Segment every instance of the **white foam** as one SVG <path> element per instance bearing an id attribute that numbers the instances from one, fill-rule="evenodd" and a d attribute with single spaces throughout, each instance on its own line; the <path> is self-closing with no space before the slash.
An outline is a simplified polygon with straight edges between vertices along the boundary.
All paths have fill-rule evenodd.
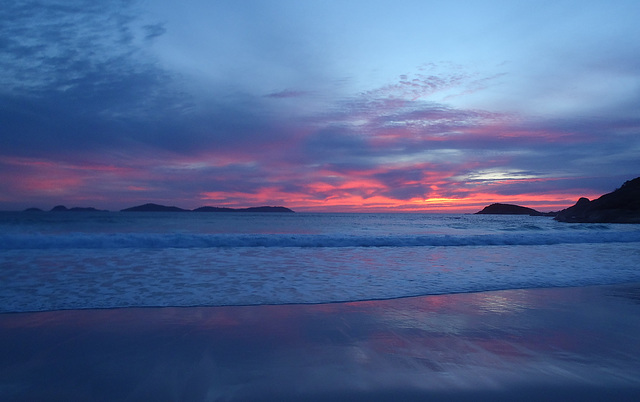
<path id="1" fill-rule="evenodd" d="M 102 307 L 315 303 L 390 298 L 418 295 L 534 287 L 571 286 L 640 281 L 640 229 L 637 225 L 563 224 L 546 217 L 510 216 L 392 214 L 184 214 L 105 213 L 85 214 L 0 214 L 0 312 Z"/>
<path id="2" fill-rule="evenodd" d="M 104 308 L 138 306 L 177 306 L 316 303 L 391 298 L 420 295 L 537 287 L 576 286 L 640 281 L 640 243 L 592 243 L 586 244 L 445 247 L 408 247 L 262 248 L 106 249 L 11 250 L 0 252 L 0 282 L 4 283 L 0 295 L 1 312 L 81 308 Z"/>
<path id="3" fill-rule="evenodd" d="M 228 247 L 411 247 L 436 246 L 528 245 L 578 244 L 585 243 L 621 243 L 640 242 L 640 231 L 607 231 L 578 230 L 570 232 L 515 232 L 467 235 L 432 234 L 422 235 L 352 235 L 334 234 L 330 235 L 280 234 L 191 234 L 171 233 L 167 234 L 151 233 L 112 233 L 26 234 L 8 234 L 0 235 L 0 250 L 23 249 L 106 249 L 129 248 L 205 248 Z"/>

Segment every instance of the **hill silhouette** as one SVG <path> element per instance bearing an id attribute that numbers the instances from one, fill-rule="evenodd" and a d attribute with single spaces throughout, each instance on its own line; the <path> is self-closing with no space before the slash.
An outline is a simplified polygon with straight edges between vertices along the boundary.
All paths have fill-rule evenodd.
<path id="1" fill-rule="evenodd" d="M 239 208 L 217 207 L 205 206 L 192 210 L 195 212 L 295 212 L 288 208 L 281 206 L 263 206 L 257 207 Z"/>
<path id="2" fill-rule="evenodd" d="M 562 222 L 583 223 L 640 223 L 640 177 L 625 182 L 621 187 L 610 193 L 605 194 L 598 198 L 592 201 L 583 197 L 579 199 L 575 205 L 561 211 L 556 215 L 555 219 Z"/>
<path id="3" fill-rule="evenodd" d="M 484 214 L 507 215 L 520 215 L 541 216 L 549 215 L 530 208 L 512 204 L 495 203 L 486 207 L 482 210 L 475 214 Z"/>
<path id="4" fill-rule="evenodd" d="M 295 212 L 288 208 L 280 206 L 266 206 L 243 208 L 214 207 L 210 206 L 205 206 L 197 208 L 193 210 L 188 210 L 173 206 L 167 206 L 151 203 L 141 205 L 120 210 L 123 212 L 214 212 L 212 213 L 225 212 Z"/>
<path id="5" fill-rule="evenodd" d="M 151 203 L 141 205 L 132 207 L 121 210 L 123 212 L 187 212 L 188 210 L 173 206 L 167 206 Z"/>
<path id="6" fill-rule="evenodd" d="M 67 208 L 67 207 L 63 205 L 59 205 L 52 208 L 50 212 L 104 212 L 104 210 L 100 210 L 93 207 L 77 207 Z"/>

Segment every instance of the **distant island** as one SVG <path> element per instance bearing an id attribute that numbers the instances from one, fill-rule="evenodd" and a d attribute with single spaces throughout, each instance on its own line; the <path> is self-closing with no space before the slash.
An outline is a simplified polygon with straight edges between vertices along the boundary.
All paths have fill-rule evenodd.
<path id="1" fill-rule="evenodd" d="M 58 205 L 51 210 L 51 212 L 105 212 L 105 210 L 101 210 L 91 207 L 76 207 L 68 208 L 63 205 Z"/>
<path id="2" fill-rule="evenodd" d="M 265 206 L 242 208 L 214 207 L 208 206 L 204 206 L 193 210 L 195 212 L 276 212 L 293 213 L 294 211 L 288 208 L 281 206 Z"/>
<path id="3" fill-rule="evenodd" d="M 193 210 L 185 209 L 173 206 L 167 206 L 151 203 L 140 205 L 120 210 L 123 212 L 251 212 L 266 212 L 293 213 L 294 211 L 288 208 L 281 206 L 265 206 L 242 208 L 219 207 L 205 206 L 197 208 Z M 68 208 L 63 205 L 58 205 L 48 212 L 109 212 L 91 207 L 76 207 Z M 24 210 L 23 212 L 46 212 L 39 208 L 32 207 Z"/>
<path id="4" fill-rule="evenodd" d="M 480 211 L 475 213 L 478 214 L 503 215 L 518 215 L 541 216 L 554 216 L 556 213 L 543 213 L 531 208 L 526 207 L 517 205 L 511 204 L 494 203 L 486 207 Z"/>
<path id="5" fill-rule="evenodd" d="M 120 210 L 123 212 L 188 212 L 188 210 L 173 206 L 167 206 L 150 203 L 132 207 Z"/>
<path id="6" fill-rule="evenodd" d="M 107 212 L 109 211 L 97 209 L 92 207 L 76 207 L 68 208 L 63 205 L 57 205 L 48 212 Z M 39 208 L 32 207 L 24 210 L 23 212 L 46 212 Z"/>
<path id="7" fill-rule="evenodd" d="M 217 207 L 207 206 L 200 207 L 193 210 L 184 209 L 173 206 L 167 206 L 151 203 L 145 204 L 121 210 L 123 212 L 278 212 L 293 213 L 294 211 L 288 208 L 281 206 L 266 206 L 242 208 Z"/>
<path id="8" fill-rule="evenodd" d="M 561 222 L 580 223 L 640 223 L 640 177 L 627 181 L 619 188 L 592 201 L 583 197 L 578 200 L 576 204 L 557 213 L 555 219 Z"/>

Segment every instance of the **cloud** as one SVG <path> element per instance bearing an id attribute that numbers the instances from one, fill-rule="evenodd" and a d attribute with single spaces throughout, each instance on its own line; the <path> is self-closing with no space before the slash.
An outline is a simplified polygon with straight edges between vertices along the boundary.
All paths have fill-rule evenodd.
<path id="1" fill-rule="evenodd" d="M 397 82 L 367 91 L 361 94 L 362 98 L 377 99 L 400 99 L 412 101 L 427 100 L 438 102 L 450 101 L 455 98 L 481 91 L 506 74 L 502 72 L 483 75 L 461 65 L 448 62 L 441 62 L 437 63 L 426 63 L 418 67 L 416 72 L 409 74 L 401 74 L 398 78 Z"/>
<path id="2" fill-rule="evenodd" d="M 101 78 L 96 85 L 111 81 L 115 76 L 128 74 L 148 66 L 140 66 L 133 62 L 136 52 L 140 51 L 135 38 L 141 35 L 136 26 L 136 19 L 131 1 L 94 2 L 86 1 L 49 1 L 45 3 L 27 0 L 3 5 L 0 17 L 3 22 L 0 34 L 5 38 L 2 55 L 3 84 L 13 92 L 65 91 L 86 83 L 88 77 L 95 79 Z"/>
<path id="3" fill-rule="evenodd" d="M 167 30 L 164 23 L 157 23 L 153 24 L 149 24 L 142 27 L 144 31 L 145 35 L 145 40 L 152 40 L 165 34 Z"/>
<path id="4" fill-rule="evenodd" d="M 275 92 L 266 95 L 266 97 L 273 98 L 295 98 L 304 96 L 308 95 L 308 91 L 306 91 L 284 90 L 283 91 Z"/>
<path id="5" fill-rule="evenodd" d="M 293 43 L 295 49 L 272 47 L 263 32 L 270 26 L 236 26 L 244 17 L 241 6 L 234 6 L 233 18 L 226 23 L 241 39 L 217 36 L 186 49 L 184 63 L 194 63 L 207 73 L 200 75 L 186 69 L 177 71 L 153 51 L 168 46 L 176 24 L 148 20 L 139 15 L 137 1 L 81 1 L 11 2 L 0 10 L 0 122 L 0 173 L 4 203 L 43 199 L 59 202 L 75 197 L 103 202 L 106 209 L 110 199 L 132 201 L 182 201 L 184 207 L 196 207 L 203 200 L 233 206 L 244 202 L 350 210 L 360 207 L 417 209 L 450 205 L 475 205 L 489 201 L 530 199 L 550 207 L 567 202 L 580 191 L 609 190 L 608 181 L 622 182 L 640 173 L 640 120 L 637 116 L 638 97 L 623 89 L 595 113 L 529 113 L 492 107 L 470 107 L 469 97 L 476 99 L 511 80 L 508 63 L 486 73 L 456 63 L 426 63 L 375 87 L 350 86 L 351 78 L 322 63 L 321 52 L 300 60 L 307 49 L 290 30 L 302 27 L 294 22 L 270 33 L 277 43 Z M 626 64 L 612 69 L 633 84 L 638 80 L 630 67 L 637 59 L 615 58 Z M 524 99 L 542 92 L 559 83 L 550 77 L 543 88 L 517 93 Z M 203 53 L 201 65 L 188 57 Z"/>
<path id="6" fill-rule="evenodd" d="M 0 99 L 4 130 L 3 141 L 4 152 L 29 152 L 40 148 L 44 153 L 52 148 L 88 149 L 108 143 L 120 145 L 122 137 L 129 137 L 144 120 L 182 111 L 186 102 L 169 83 L 172 79 L 170 74 L 160 69 L 145 51 L 145 37 L 161 35 L 160 26 L 145 29 L 135 14 L 134 3 L 129 1 L 98 2 L 82 1 L 23 1 L 4 4 L 1 13 L 0 37 L 3 37 L 0 65 L 2 69 Z"/>

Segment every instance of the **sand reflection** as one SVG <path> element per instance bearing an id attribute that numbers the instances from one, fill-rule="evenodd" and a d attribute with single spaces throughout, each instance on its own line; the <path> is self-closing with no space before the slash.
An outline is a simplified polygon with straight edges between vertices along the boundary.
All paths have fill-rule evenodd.
<path id="1" fill-rule="evenodd" d="M 582 400 L 613 395 L 619 400 L 640 396 L 640 304 L 615 294 L 638 294 L 629 286 L 610 288 L 520 290 L 412 298 L 382 301 L 313 305 L 97 310 L 0 315 L 1 400 L 89 400 L 93 399 L 218 400 L 374 399 L 509 400 L 525 390 L 532 395 L 581 395 Z"/>

